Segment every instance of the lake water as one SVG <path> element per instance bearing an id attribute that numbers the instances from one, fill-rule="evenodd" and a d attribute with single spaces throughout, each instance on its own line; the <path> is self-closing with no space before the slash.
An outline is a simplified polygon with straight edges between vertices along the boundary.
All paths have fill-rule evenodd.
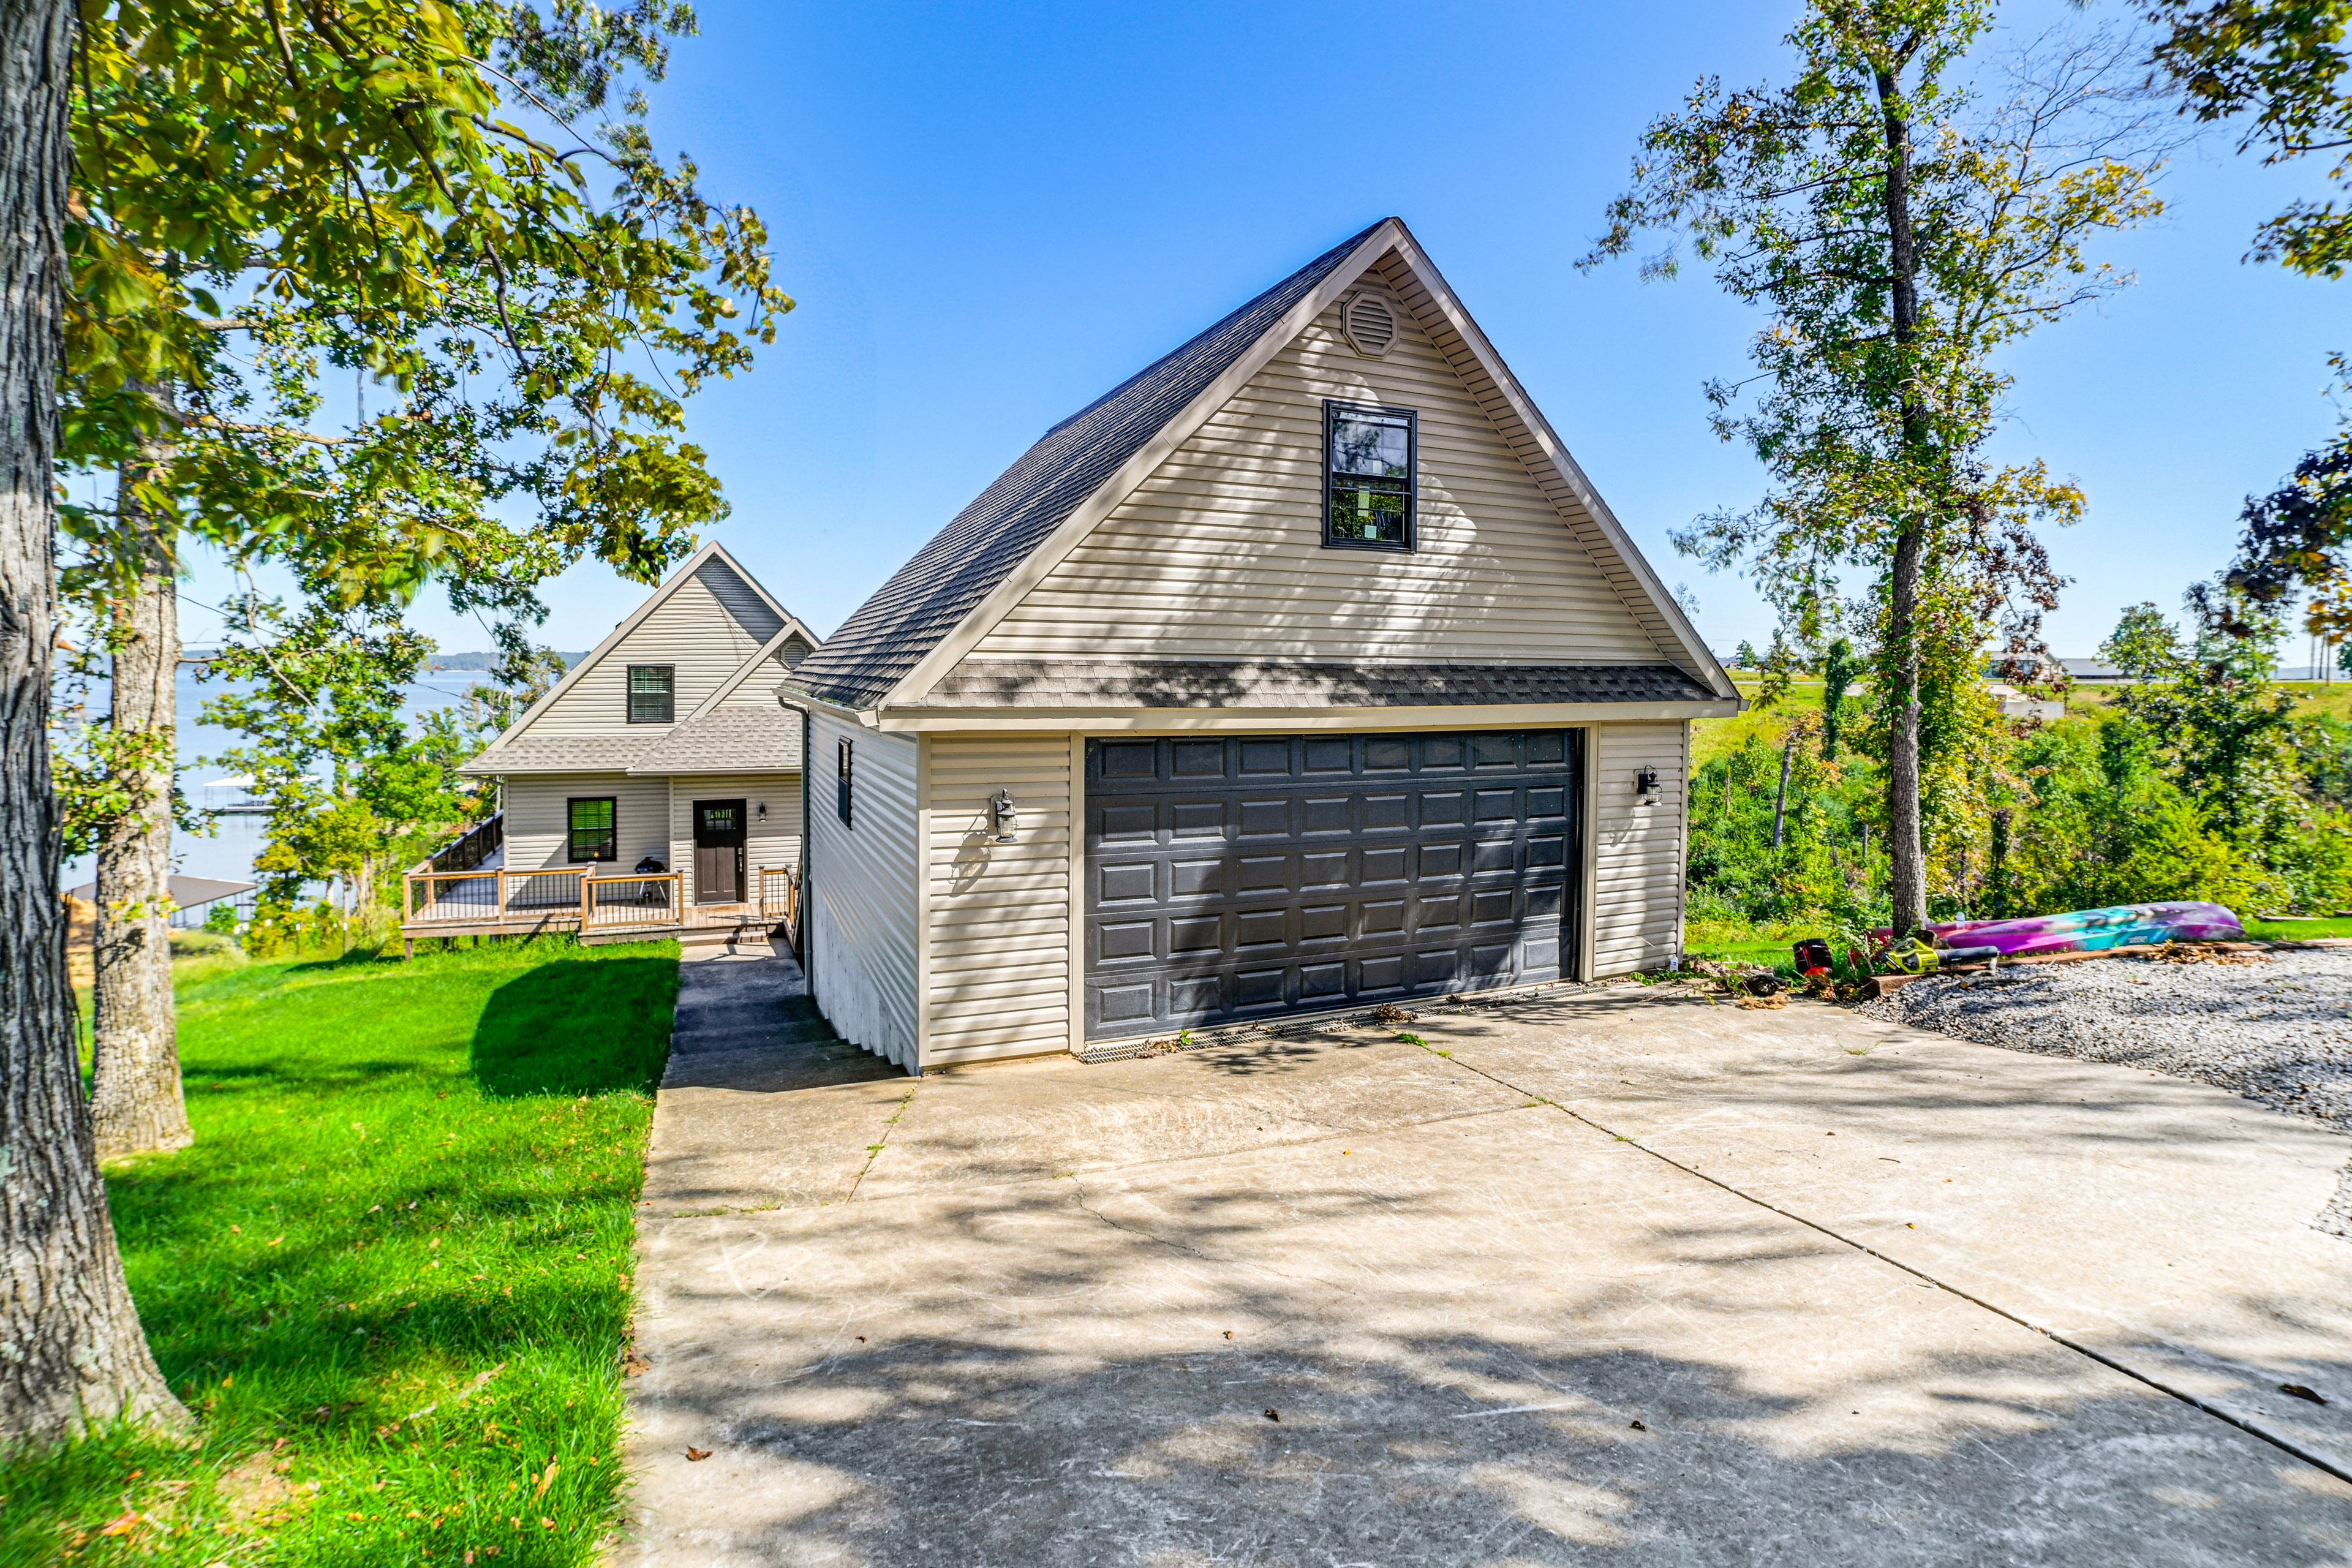
<path id="1" fill-rule="evenodd" d="M 205 790 L 205 784 L 239 771 L 211 759 L 240 742 L 236 732 L 196 722 L 196 716 L 206 701 L 232 689 L 223 680 L 198 684 L 193 668 L 183 668 L 176 686 L 177 740 L 182 787 L 192 805 L 221 803 L 231 792 Z M 174 833 L 174 870 L 183 875 L 237 881 L 253 880 L 252 863 L 264 846 L 264 817 L 222 816 L 210 837 Z M 430 710 L 457 706 L 468 687 L 488 680 L 482 671 L 436 671 L 404 689 L 403 713 L 413 720 Z M 60 886 L 71 889 L 91 880 L 94 872 L 89 858 L 82 858 L 67 863 Z M 103 688 L 92 693 L 92 711 L 103 712 Z"/>

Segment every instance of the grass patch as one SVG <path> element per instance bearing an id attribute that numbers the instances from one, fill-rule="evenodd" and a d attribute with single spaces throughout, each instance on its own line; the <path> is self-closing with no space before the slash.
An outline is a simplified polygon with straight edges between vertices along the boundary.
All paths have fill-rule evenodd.
<path id="1" fill-rule="evenodd" d="M 182 1450 L 118 1430 L 0 1467 L 0 1563 L 586 1564 L 617 1514 L 633 1208 L 677 991 L 675 943 L 586 948 L 542 942 L 383 962 L 371 957 L 191 967 L 180 976 L 179 1037 L 195 1146 L 109 1170 L 110 1198 L 132 1289 L 164 1374 L 201 1422 L 202 1445 Z"/>
<path id="2" fill-rule="evenodd" d="M 2262 940 L 2308 940 L 2317 938 L 2352 938 L 2352 919 L 2329 919 L 2275 921 L 2241 917 L 2250 936 Z"/>

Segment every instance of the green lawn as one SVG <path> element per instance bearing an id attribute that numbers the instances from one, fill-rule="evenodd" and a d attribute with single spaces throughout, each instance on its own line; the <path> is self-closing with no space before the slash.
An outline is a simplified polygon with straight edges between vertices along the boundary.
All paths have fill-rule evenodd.
<path id="1" fill-rule="evenodd" d="M 677 948 L 669 942 L 589 949 L 543 942 L 418 957 L 188 966 L 181 980 L 180 1041 L 195 1146 L 109 1171 L 109 1189 L 131 1282 L 163 1372 L 200 1421 L 201 1446 L 176 1449 L 119 1432 L 0 1467 L 0 1564 L 585 1564 L 616 1518 L 633 1209 L 677 986 Z"/>

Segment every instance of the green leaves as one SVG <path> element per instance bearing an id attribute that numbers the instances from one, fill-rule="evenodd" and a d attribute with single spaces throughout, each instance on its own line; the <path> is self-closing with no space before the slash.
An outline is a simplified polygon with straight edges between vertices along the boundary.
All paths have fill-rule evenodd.
<path id="1" fill-rule="evenodd" d="M 2347 0 L 2224 0 L 2201 5 L 2191 0 L 2143 0 L 2142 15 L 2163 32 L 2152 58 L 2182 94 L 2185 110 L 2202 122 L 2235 124 L 2240 152 L 2262 146 L 2267 164 L 2322 153 L 2334 154 L 2326 177 L 2340 186 L 2352 177 L 2352 99 L 2342 87 L 2352 55 L 2346 39 L 2352 6 Z M 2352 257 L 2352 214 L 2335 202 L 2296 201 L 2258 228 L 2248 259 L 2279 263 L 2306 275 L 2337 278 Z"/>
<path id="2" fill-rule="evenodd" d="M 625 11 L 404 0 L 89 0 L 85 5 L 63 426 L 68 463 L 104 469 L 140 453 L 157 458 L 154 505 L 235 558 L 278 560 L 334 605 L 401 604 L 437 577 L 471 608 L 535 619 L 534 585 L 588 552 L 651 582 L 727 509 L 701 450 L 683 440 L 683 402 L 709 379 L 745 370 L 792 302 L 774 284 L 758 216 L 706 199 L 690 162 L 655 155 L 637 94 L 600 129 L 583 134 L 566 116 L 604 108 L 633 74 L 657 80 L 670 34 L 693 30 L 689 9 L 642 1 Z M 70 512 L 79 587 L 95 593 L 127 571 L 97 510 Z M 590 171 L 614 176 L 600 196 Z"/>
<path id="3" fill-rule="evenodd" d="M 1896 927 L 1906 928 L 1925 910 L 1922 855 L 1967 842 L 1962 826 L 1985 789 L 1980 742 L 1995 721 L 1974 695 L 1987 642 L 2031 656 L 2061 586 L 2035 531 L 2080 516 L 2082 493 L 2036 462 L 1998 468 L 1984 455 L 2012 379 L 1996 355 L 2022 335 L 2129 281 L 2087 257 L 2090 241 L 2161 212 L 2151 183 L 2167 150 L 2160 119 L 2139 99 L 2137 46 L 2122 35 L 2053 36 L 2006 71 L 1972 82 L 1960 70 L 1991 21 L 1990 0 L 1812 0 L 1790 35 L 1793 80 L 1733 92 L 1702 80 L 1682 111 L 1655 121 L 1587 265 L 1628 253 L 1644 230 L 1664 232 L 1671 248 L 1643 264 L 1651 277 L 1677 270 L 1674 244 L 1685 241 L 1727 292 L 1769 314 L 1749 345 L 1755 375 L 1706 386 L 1716 436 L 1748 447 L 1771 474 L 1772 488 L 1754 504 L 1706 513 L 1673 536 L 1676 547 L 1717 570 L 1742 569 L 1807 645 L 1846 626 L 1873 643 L 1874 734 L 1884 739 Z"/>

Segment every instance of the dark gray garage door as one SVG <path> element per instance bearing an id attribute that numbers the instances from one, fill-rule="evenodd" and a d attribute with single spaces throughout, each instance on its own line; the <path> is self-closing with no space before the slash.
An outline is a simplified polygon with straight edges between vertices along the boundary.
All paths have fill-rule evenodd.
<path id="1" fill-rule="evenodd" d="M 1575 862 L 1574 780 L 1580 775 L 1581 732 L 1558 730 L 1475 733 L 1089 741 L 1087 752 L 1087 1036 L 1115 1037 L 1282 1013 L 1559 979 L 1572 940 L 1569 869 Z"/>

